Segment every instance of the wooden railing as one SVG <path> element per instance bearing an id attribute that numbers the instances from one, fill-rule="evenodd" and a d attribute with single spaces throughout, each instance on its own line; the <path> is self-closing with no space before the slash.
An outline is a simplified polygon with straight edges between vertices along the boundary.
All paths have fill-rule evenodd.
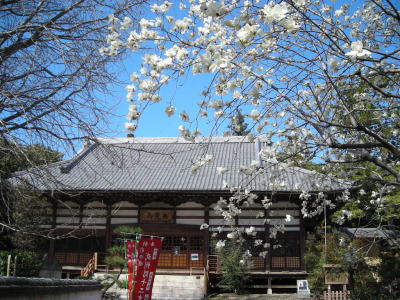
<path id="1" fill-rule="evenodd" d="M 301 260 L 300 256 L 280 256 L 282 257 L 276 256 L 272 256 L 271 261 L 271 269 L 280 270 L 288 270 L 290 269 L 295 270 L 299 270 L 301 267 Z"/>
<path id="2" fill-rule="evenodd" d="M 271 270 L 300 270 L 301 268 L 301 263 L 300 265 L 301 257 L 272 257 Z M 209 273 L 221 273 L 221 264 L 220 259 L 218 255 L 209 255 L 207 261 L 207 267 Z M 260 257 L 251 257 L 249 263 L 249 271 L 265 271 L 265 263 L 264 258 Z"/>
<path id="3" fill-rule="evenodd" d="M 218 255 L 209 255 L 207 261 L 207 269 L 209 273 L 220 273 L 220 267 L 221 267 L 220 263 L 220 259 Z"/>
<path id="4" fill-rule="evenodd" d="M 55 255 L 57 261 L 60 265 L 81 266 L 86 266 L 89 261 L 92 257 L 93 256 L 93 252 L 74 252 L 70 251 L 66 252 L 61 252 L 57 251 L 54 255 Z"/>
<path id="5" fill-rule="evenodd" d="M 324 291 L 323 295 L 323 299 L 326 300 L 350 300 L 350 298 L 349 291 Z"/>
<path id="6" fill-rule="evenodd" d="M 81 271 L 81 276 L 84 277 L 88 277 L 94 273 L 94 272 L 97 268 L 98 257 L 98 253 L 96 252 L 95 252 L 92 257 L 87 264 Z"/>

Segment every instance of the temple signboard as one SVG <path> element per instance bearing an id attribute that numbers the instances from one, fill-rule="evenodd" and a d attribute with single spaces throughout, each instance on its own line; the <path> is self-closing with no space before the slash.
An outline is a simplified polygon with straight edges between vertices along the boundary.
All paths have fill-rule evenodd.
<path id="1" fill-rule="evenodd" d="M 160 224 L 171 224 L 175 223 L 174 220 L 174 211 L 172 210 L 158 209 L 143 209 L 141 210 L 140 211 L 140 221 L 141 223 Z"/>

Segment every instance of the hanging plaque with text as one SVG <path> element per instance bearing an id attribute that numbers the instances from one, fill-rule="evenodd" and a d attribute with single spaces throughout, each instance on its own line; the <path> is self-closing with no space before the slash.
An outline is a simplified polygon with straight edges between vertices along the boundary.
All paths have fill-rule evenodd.
<path id="1" fill-rule="evenodd" d="M 174 211 L 172 210 L 150 209 L 143 209 L 141 210 L 140 211 L 140 223 L 161 224 L 173 224 L 174 222 Z"/>

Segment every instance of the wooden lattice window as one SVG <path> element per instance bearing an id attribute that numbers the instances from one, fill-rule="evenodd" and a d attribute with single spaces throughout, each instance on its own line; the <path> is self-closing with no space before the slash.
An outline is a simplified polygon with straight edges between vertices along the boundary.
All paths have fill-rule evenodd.
<path id="1" fill-rule="evenodd" d="M 285 233 L 277 235 L 277 238 L 272 241 L 272 245 L 271 266 L 272 269 L 301 269 L 300 246 L 300 237 L 299 232 L 285 232 Z"/>
<path id="2" fill-rule="evenodd" d="M 185 236 L 174 236 L 173 239 L 173 247 L 179 247 L 180 250 L 187 250 L 187 242 L 188 238 Z"/>
<path id="3" fill-rule="evenodd" d="M 171 265 L 172 258 L 172 254 L 170 253 L 161 253 L 159 259 L 158 266 L 163 267 L 170 267 Z"/>
<path id="4" fill-rule="evenodd" d="M 200 267 L 204 267 L 204 256 L 203 251 L 205 243 L 203 236 L 197 236 L 185 235 L 174 235 L 164 236 L 162 247 L 162 251 L 160 255 L 158 266 L 165 268 L 179 268 Z M 198 255 L 198 259 L 192 260 L 191 255 L 194 253 Z"/>
<path id="5" fill-rule="evenodd" d="M 264 259 L 263 257 L 251 257 L 250 260 L 250 265 L 252 270 L 263 270 L 265 268 Z"/>
<path id="6" fill-rule="evenodd" d="M 188 255 L 186 254 L 182 254 L 178 255 L 173 255 L 172 258 L 172 267 L 187 267 L 188 265 Z"/>
<path id="7" fill-rule="evenodd" d="M 162 250 L 172 250 L 173 248 L 173 237 L 169 236 L 165 237 L 164 238 L 162 244 Z"/>
<path id="8" fill-rule="evenodd" d="M 194 236 L 190 237 L 190 250 L 202 250 L 204 246 L 204 241 L 203 237 L 199 236 Z"/>

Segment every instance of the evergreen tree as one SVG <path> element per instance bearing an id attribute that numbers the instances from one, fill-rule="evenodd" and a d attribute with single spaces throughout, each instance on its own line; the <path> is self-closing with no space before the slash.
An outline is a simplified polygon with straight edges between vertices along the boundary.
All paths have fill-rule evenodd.
<path id="1" fill-rule="evenodd" d="M 40 144 L 26 145 L 21 145 L 14 142 L 10 142 L 4 139 L 0 139 L 0 186 L 1 194 L 0 199 L 1 203 L 0 208 L 0 225 L 3 229 L 0 235 L 0 249 L 37 249 L 42 240 L 37 237 L 44 234 L 39 225 L 48 224 L 49 206 L 44 196 L 38 191 L 33 190 L 31 186 L 25 182 L 21 182 L 17 185 L 10 184 L 7 179 L 15 172 L 38 167 L 58 161 L 62 158 L 62 153 L 51 149 Z"/>
<path id="2" fill-rule="evenodd" d="M 245 116 L 244 116 L 239 108 L 238 107 L 235 111 L 235 115 L 231 117 L 230 118 L 231 122 L 228 126 L 229 130 L 230 128 L 229 134 L 235 136 L 245 136 L 249 134 L 250 132 L 251 131 L 247 129 L 248 125 L 245 121 Z"/>

